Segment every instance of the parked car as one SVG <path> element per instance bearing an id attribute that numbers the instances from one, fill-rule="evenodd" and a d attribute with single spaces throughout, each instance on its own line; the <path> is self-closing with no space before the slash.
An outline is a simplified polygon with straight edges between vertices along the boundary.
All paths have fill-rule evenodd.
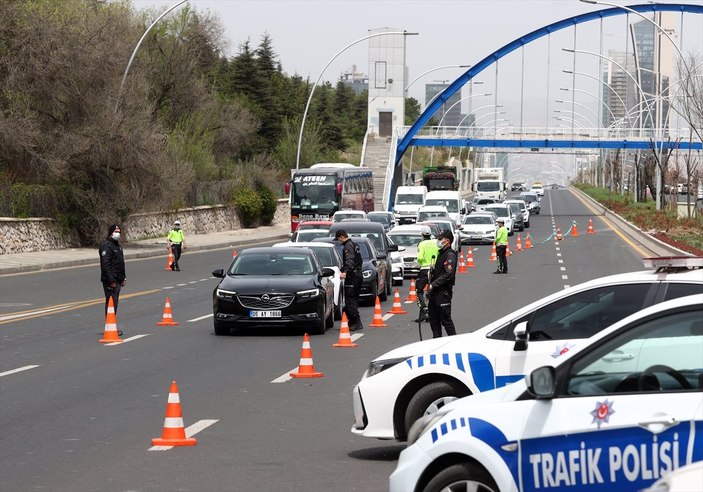
<path id="1" fill-rule="evenodd" d="M 365 219 L 368 217 L 364 211 L 354 210 L 339 210 L 333 214 L 332 219 L 333 223 L 337 223 L 347 219 L 352 219 L 357 220 L 361 219 Z"/>
<path id="2" fill-rule="evenodd" d="M 342 229 L 346 231 L 351 238 L 364 237 L 372 241 L 377 253 L 377 259 L 379 263 L 383 263 L 383 270 L 386 275 L 383 284 L 383 288 L 379 293 L 379 297 L 381 301 L 385 301 L 388 295 L 391 295 L 392 285 L 392 273 L 391 252 L 398 252 L 398 246 L 390 242 L 382 225 L 378 223 L 368 221 L 366 222 L 346 222 L 334 224 L 330 229 L 328 233 L 328 237 L 334 237 L 337 230 Z"/>
<path id="3" fill-rule="evenodd" d="M 491 244 L 495 241 L 495 237 L 497 229 L 495 213 L 475 212 L 465 217 L 460 232 L 461 239 L 463 244 L 480 243 Z"/>
<path id="4" fill-rule="evenodd" d="M 390 492 L 467 490 L 486 491 L 583 490 L 641 491 L 667 472 L 703 460 L 703 412 L 701 379 L 703 375 L 703 305 L 698 294 L 664 302 L 639 311 L 595 335 L 552 362 L 529 371 L 524 379 L 503 388 L 459 400 L 418 421 L 390 479 Z M 703 490 L 698 471 L 698 481 L 682 479 L 683 491 Z"/>
<path id="5" fill-rule="evenodd" d="M 362 281 L 360 297 L 367 301 L 369 304 L 373 305 L 377 296 L 381 299 L 381 293 L 386 290 L 387 268 L 386 262 L 378 260 L 378 253 L 372 241 L 368 238 L 356 237 L 352 239 L 359 247 L 362 258 Z M 332 244 L 337 248 L 340 255 L 343 255 L 343 245 L 330 236 L 325 238 L 319 238 L 313 241 L 323 243 Z"/>
<path id="6" fill-rule="evenodd" d="M 366 437 L 405 440 L 412 424 L 423 415 L 432 413 L 454 399 L 508 385 L 523 378 L 530 370 L 558 357 L 580 344 L 586 339 L 625 317 L 645 307 L 670 299 L 692 295 L 703 296 L 703 257 L 645 259 L 645 266 L 651 270 L 608 276 L 560 290 L 496 320 L 481 328 L 471 326 L 470 321 L 464 323 L 463 334 L 413 343 L 390 351 L 372 360 L 353 392 L 354 423 L 351 432 Z"/>
<path id="7" fill-rule="evenodd" d="M 334 270 L 322 266 L 312 250 L 300 248 L 259 247 L 243 250 L 234 259 L 226 272 L 222 269 L 213 270 L 212 275 L 221 280 L 213 292 L 213 306 L 214 328 L 216 335 L 226 335 L 232 329 L 262 325 L 308 327 L 312 333 L 321 334 L 334 323 Z"/>
<path id="8" fill-rule="evenodd" d="M 449 215 L 445 206 L 424 206 L 419 209 L 417 216 L 416 222 L 423 222 L 433 218 L 449 218 Z"/>
<path id="9" fill-rule="evenodd" d="M 287 247 L 306 248 L 312 250 L 323 267 L 332 269 L 335 273 L 332 279 L 334 286 L 335 320 L 341 320 L 344 304 L 344 279 L 341 279 L 342 259 L 334 245 L 317 242 L 305 242 L 289 243 L 280 243 L 272 245 L 275 247 Z"/>
<path id="10" fill-rule="evenodd" d="M 421 232 L 423 225 L 416 224 L 410 225 L 400 225 L 393 229 L 389 234 L 391 240 L 400 247 L 404 247 L 405 249 L 402 255 L 406 275 L 411 275 L 415 276 L 419 274 L 420 269 L 417 261 L 418 249 L 418 245 L 423 239 Z"/>
<path id="11" fill-rule="evenodd" d="M 367 214 L 367 217 L 370 221 L 380 223 L 384 226 L 385 231 L 388 232 L 396 225 L 396 220 L 393 212 L 374 211 Z"/>

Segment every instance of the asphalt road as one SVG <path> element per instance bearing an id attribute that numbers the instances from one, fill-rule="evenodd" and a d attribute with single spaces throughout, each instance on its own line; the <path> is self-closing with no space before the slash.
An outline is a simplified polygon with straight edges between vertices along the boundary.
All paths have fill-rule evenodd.
<path id="1" fill-rule="evenodd" d="M 122 294 L 116 319 L 128 342 L 110 347 L 99 343 L 104 327 L 102 291 L 97 267 L 79 267 L 2 277 L 0 284 L 0 489 L 5 492 L 35 490 L 68 491 L 355 491 L 384 491 L 403 445 L 397 442 L 360 439 L 349 432 L 353 420 L 351 392 L 371 359 L 395 347 L 418 340 L 415 305 L 404 304 L 411 314 L 389 317 L 386 329 L 365 328 L 354 349 L 332 349 L 339 336 L 339 322 L 324 335 L 311 337 L 314 365 L 324 378 L 287 380 L 284 376 L 299 365 L 302 331 L 256 330 L 228 337 L 215 337 L 212 328 L 211 294 L 217 282 L 210 271 L 228 266 L 231 250 L 186 253 L 181 260 L 181 272 L 166 271 L 162 257 L 127 262 L 128 284 Z M 568 286 L 604 275 L 641 269 L 641 248 L 609 227 L 613 224 L 596 214 L 569 190 L 549 190 L 542 201 L 542 211 L 521 236 L 523 244 L 529 231 L 535 248 L 509 257 L 509 275 L 492 275 L 491 246 L 473 246 L 474 268 L 457 278 L 453 315 L 459 332 L 469 332 L 525 304 Z M 151 451 L 151 438 L 161 436 L 170 381 L 178 382 L 185 426 L 199 426 L 197 446 Z M 166 296 L 170 296 L 176 327 L 159 327 Z M 373 317 L 373 307 L 360 309 L 367 326 Z M 579 227 L 579 238 L 565 235 L 574 220 Z M 558 226 L 565 238 L 557 243 L 551 235 Z M 597 235 L 587 235 L 588 218 L 592 218 Z M 404 300 L 410 285 L 408 280 L 399 290 Z M 384 313 L 391 309 L 392 297 L 383 306 Z M 429 337 L 429 326 L 423 326 L 423 337 Z"/>

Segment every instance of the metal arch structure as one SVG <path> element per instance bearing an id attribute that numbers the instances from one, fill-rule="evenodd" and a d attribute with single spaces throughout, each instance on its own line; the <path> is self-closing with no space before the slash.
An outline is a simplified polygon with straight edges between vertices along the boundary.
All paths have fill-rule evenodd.
<path id="1" fill-rule="evenodd" d="M 505 56 L 523 46 L 552 33 L 582 23 L 609 17 L 628 14 L 628 11 L 620 8 L 612 8 L 583 14 L 562 20 L 536 30 L 509 43 L 487 56 L 460 76 L 433 100 L 398 143 L 395 159 L 395 169 L 399 166 L 404 153 L 409 147 L 418 143 L 419 139 L 415 136 L 425 125 L 438 109 L 454 94 L 473 78 Z M 504 140 L 498 141 L 494 139 L 476 140 L 466 139 L 448 141 L 436 139 L 423 139 L 423 146 L 468 146 L 546 148 L 563 147 L 576 148 L 643 148 L 652 148 L 650 142 L 638 142 L 626 141 L 618 142 L 582 141 L 516 140 Z M 703 6 L 688 4 L 646 4 L 627 7 L 639 13 L 672 12 L 703 14 Z M 687 142 L 655 142 L 655 146 L 670 148 L 674 146 L 678 148 L 689 147 Z M 695 142 L 690 147 L 696 150 L 701 150 L 701 142 Z"/>

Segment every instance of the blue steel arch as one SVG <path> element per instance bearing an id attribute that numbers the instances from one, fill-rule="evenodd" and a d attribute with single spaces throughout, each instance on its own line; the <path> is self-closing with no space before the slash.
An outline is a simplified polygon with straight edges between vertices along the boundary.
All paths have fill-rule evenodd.
<path id="1" fill-rule="evenodd" d="M 474 77 L 506 55 L 525 45 L 554 32 L 586 22 L 619 15 L 624 15 L 631 13 L 621 8 L 611 8 L 587 13 L 562 20 L 538 29 L 511 42 L 487 56 L 460 76 L 441 93 L 436 97 L 415 122 L 398 144 L 395 161 L 396 169 L 399 165 L 403 155 L 414 139 L 415 134 L 425 125 L 434 114 L 449 98 Z M 661 12 L 675 12 L 703 14 L 703 5 L 681 4 L 645 4 L 643 5 L 626 6 L 630 9 L 640 13 Z"/>

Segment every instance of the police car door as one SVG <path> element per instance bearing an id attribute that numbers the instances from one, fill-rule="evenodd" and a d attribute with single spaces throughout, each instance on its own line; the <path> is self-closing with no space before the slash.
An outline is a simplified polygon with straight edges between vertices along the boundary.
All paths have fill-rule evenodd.
<path id="1" fill-rule="evenodd" d="M 631 284 L 629 285 L 608 285 L 577 292 L 561 299 L 553 300 L 536 310 L 514 320 L 508 330 L 508 340 L 502 346 L 496 357 L 496 386 L 501 386 L 522 378 L 526 373 L 539 366 L 553 363 L 575 346 L 604 328 L 642 308 L 652 294 L 653 288 L 648 284 Z M 527 344 L 516 342 L 515 329 L 526 331 Z"/>
<path id="2" fill-rule="evenodd" d="M 641 490 L 670 470 L 703 459 L 703 376 L 703 327 L 695 328 L 703 319 L 703 308 L 699 308 L 647 320 L 585 350 L 557 369 L 557 396 L 551 400 L 536 400 L 527 414 L 519 451 L 521 490 Z"/>

